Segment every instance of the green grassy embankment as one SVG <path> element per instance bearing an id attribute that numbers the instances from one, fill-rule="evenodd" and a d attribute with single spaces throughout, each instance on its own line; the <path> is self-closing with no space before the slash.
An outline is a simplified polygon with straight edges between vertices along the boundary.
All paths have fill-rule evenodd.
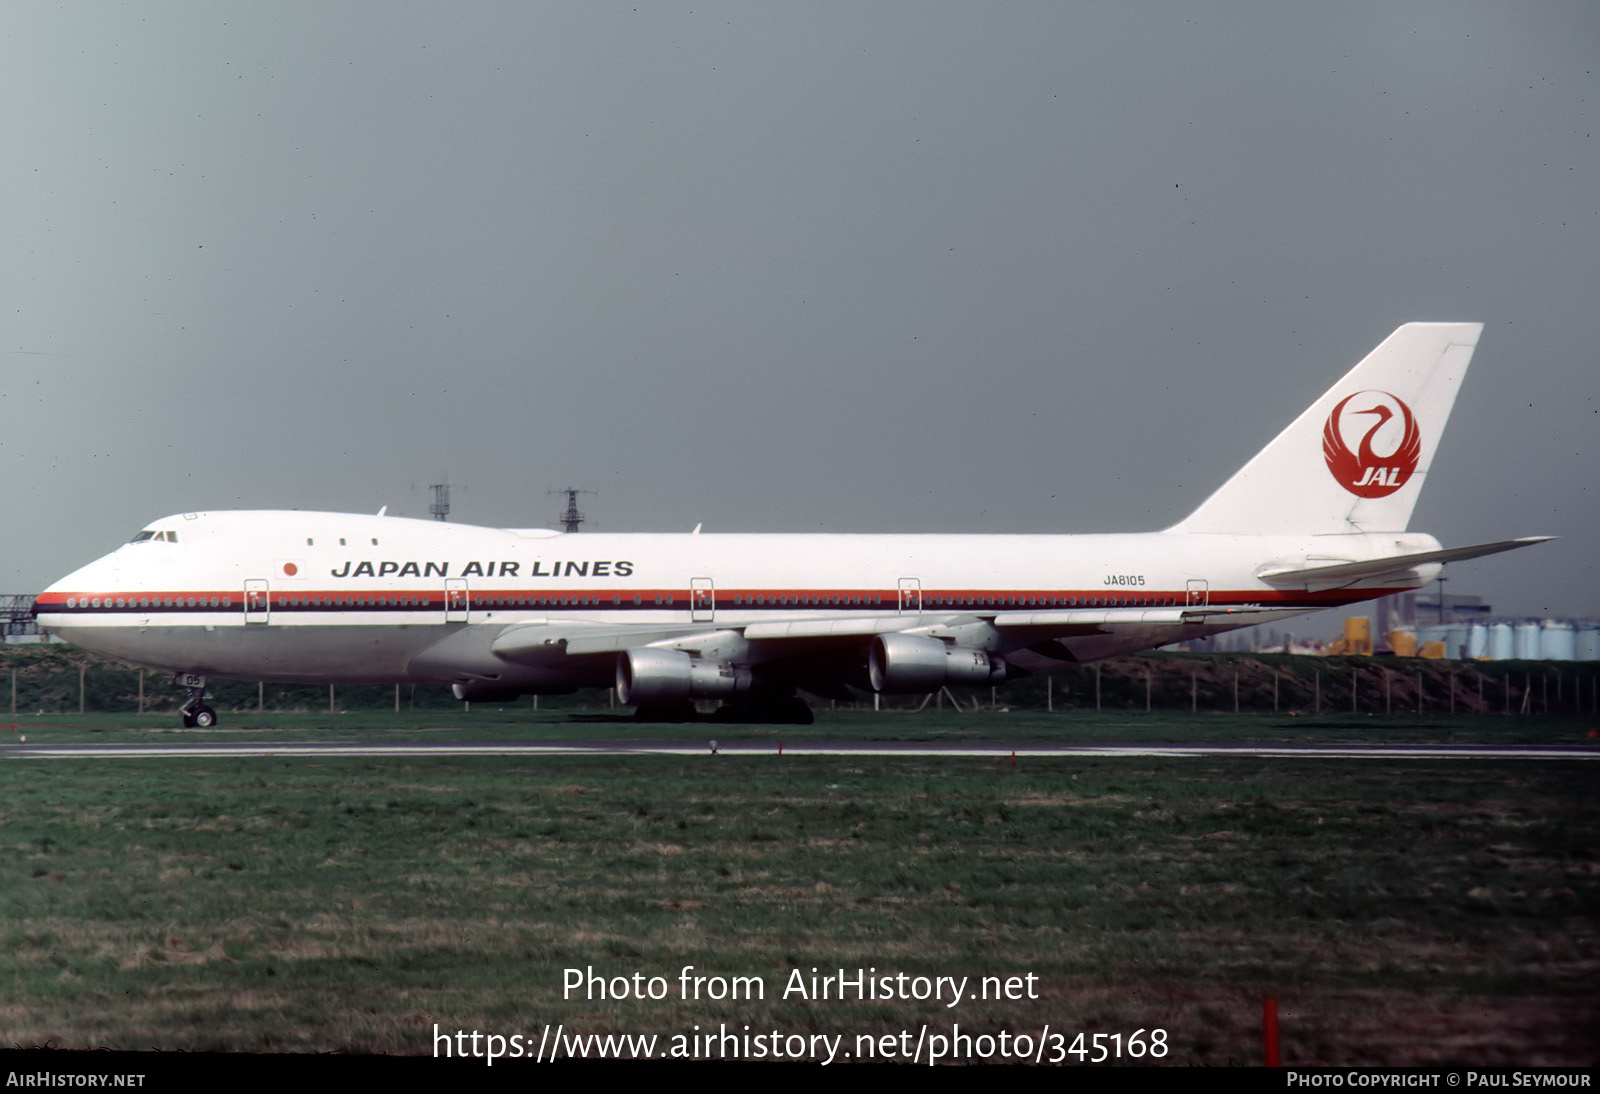
<path id="1" fill-rule="evenodd" d="M 1171 1064 L 1258 1063 L 1260 998 L 1279 998 L 1286 1064 L 1595 1063 L 1600 967 L 1600 808 L 1590 763 L 1060 759 L 1054 760 L 724 756 L 341 760 L 11 761 L 0 766 L 0 887 L 6 910 L 0 954 L 0 1038 L 26 1046 L 430 1053 L 432 1026 L 537 1035 L 546 1021 L 576 1031 L 683 1033 L 720 1024 L 847 1035 L 933 1028 L 996 1032 L 1168 1030 Z M 791 971 L 815 968 L 961 976 L 1036 974 L 1039 999 L 962 1004 L 786 1001 L 778 997 Z M 562 969 L 591 967 L 605 975 L 661 975 L 675 986 L 670 999 L 647 1003 L 562 999 Z M 725 1003 L 679 999 L 675 979 L 686 964 L 706 975 L 761 977 L 766 999 Z"/>

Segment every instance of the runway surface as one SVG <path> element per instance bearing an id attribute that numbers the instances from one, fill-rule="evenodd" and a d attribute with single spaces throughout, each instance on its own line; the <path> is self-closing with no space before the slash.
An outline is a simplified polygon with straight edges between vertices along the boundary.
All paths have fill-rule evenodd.
<path id="1" fill-rule="evenodd" d="M 998 759 L 1104 757 L 1411 760 L 1426 759 L 1600 761 L 1600 748 L 1462 745 L 1199 745 L 1094 743 L 1053 745 L 1030 742 L 797 742 L 793 743 L 719 741 L 714 749 L 710 738 L 703 742 L 621 740 L 541 743 L 495 742 L 468 743 L 444 742 L 403 744 L 275 741 L 255 741 L 225 744 L 59 744 L 6 743 L 0 746 L 0 759 L 246 759 L 266 757 L 321 759 L 345 758 L 599 756 L 797 756 L 965 757 Z"/>

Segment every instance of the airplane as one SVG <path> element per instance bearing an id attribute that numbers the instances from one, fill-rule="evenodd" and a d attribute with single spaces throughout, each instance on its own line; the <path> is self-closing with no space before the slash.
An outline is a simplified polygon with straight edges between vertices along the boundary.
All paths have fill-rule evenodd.
<path id="1" fill-rule="evenodd" d="M 52 584 L 35 603 L 40 627 L 97 654 L 174 673 L 185 727 L 213 727 L 218 713 L 206 703 L 208 676 L 305 683 L 440 683 L 468 702 L 609 686 L 643 720 L 691 720 L 698 700 L 720 700 L 720 720 L 809 723 L 811 710 L 797 692 L 842 698 L 850 685 L 886 693 L 930 693 L 947 684 L 976 685 L 1165 645 L 1419 588 L 1435 580 L 1444 564 L 1522 547 L 1551 537 L 1528 537 L 1447 549 L 1406 527 L 1483 326 L 1476 323 L 1407 323 L 1396 330 L 1188 516 L 1164 531 L 1134 534 L 671 534 L 568 534 L 545 529 L 497 529 L 387 516 L 293 511 L 189 512 L 156 520 L 121 547 Z"/>

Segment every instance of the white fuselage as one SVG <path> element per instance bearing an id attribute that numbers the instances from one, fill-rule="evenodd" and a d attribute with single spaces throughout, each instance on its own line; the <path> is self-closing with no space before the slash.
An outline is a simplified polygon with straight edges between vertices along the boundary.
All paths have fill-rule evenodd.
<path id="1" fill-rule="evenodd" d="M 899 629 L 953 633 L 1003 656 L 1054 639 L 1058 656 L 1088 660 L 1423 585 L 1434 573 L 1320 590 L 1276 588 L 1255 576 L 1267 564 L 1304 565 L 1313 560 L 1352 561 L 1437 548 L 1432 537 L 1411 533 L 1298 536 L 1253 536 L 1174 532 L 1090 535 L 565 534 L 542 530 L 504 530 L 390 517 L 290 511 L 182 514 L 155 522 L 135 541 L 61 579 L 38 598 L 40 626 L 78 645 L 133 663 L 184 672 L 270 680 L 353 682 L 492 682 L 533 691 L 610 682 L 616 654 L 572 656 L 564 644 L 575 635 L 610 635 L 609 651 L 664 641 L 683 649 L 709 634 L 726 632 L 745 662 L 792 655 L 800 643 L 772 642 L 790 627 L 799 638 L 835 638 L 834 648 L 864 649 L 864 634 Z M 561 637 L 544 656 L 522 647 L 509 659 L 497 642 L 510 631 L 536 636 L 542 626 Z"/>

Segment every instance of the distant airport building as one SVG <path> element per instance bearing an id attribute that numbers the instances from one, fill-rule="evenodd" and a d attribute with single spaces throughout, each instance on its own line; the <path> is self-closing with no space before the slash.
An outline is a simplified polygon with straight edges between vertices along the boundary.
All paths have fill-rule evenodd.
<path id="1" fill-rule="evenodd" d="M 1376 625 L 1368 637 L 1366 616 L 1351 616 L 1330 626 L 1328 619 L 1295 621 L 1300 625 L 1294 633 L 1267 626 L 1248 628 L 1192 642 L 1182 647 L 1198 652 L 1283 652 L 1336 655 L 1373 653 L 1378 655 L 1419 656 L 1460 660 L 1511 660 L 1600 661 L 1600 622 L 1593 620 L 1495 618 L 1492 607 L 1474 595 L 1443 594 L 1437 586 L 1424 590 L 1399 594 L 1374 601 Z"/>

